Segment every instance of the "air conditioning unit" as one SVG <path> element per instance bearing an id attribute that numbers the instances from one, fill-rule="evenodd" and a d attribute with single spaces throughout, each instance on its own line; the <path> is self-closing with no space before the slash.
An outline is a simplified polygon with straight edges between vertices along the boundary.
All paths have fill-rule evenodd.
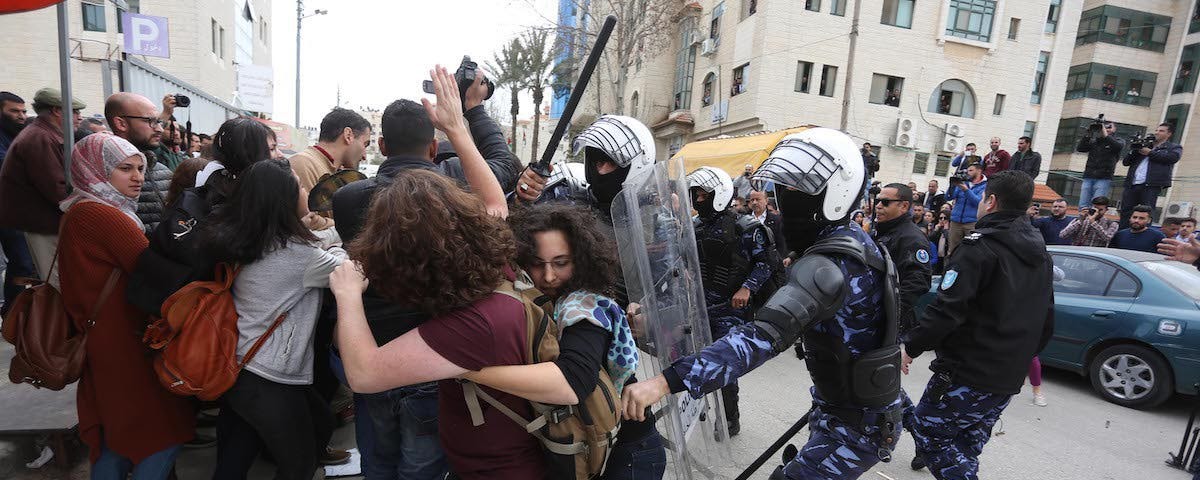
<path id="1" fill-rule="evenodd" d="M 912 118 L 904 117 L 900 117 L 897 122 L 897 128 L 894 139 L 893 145 L 897 147 L 910 148 L 915 148 L 917 142 L 916 127 L 916 123 Z"/>
<path id="2" fill-rule="evenodd" d="M 945 128 L 941 147 L 941 151 L 950 152 L 957 152 L 961 151 L 965 143 L 962 138 L 965 137 L 965 130 L 961 125 L 948 123 Z"/>
<path id="3" fill-rule="evenodd" d="M 710 38 L 704 40 L 701 44 L 700 52 L 702 56 L 711 56 L 715 54 L 717 50 L 717 44 L 715 40 Z"/>
<path id="4" fill-rule="evenodd" d="M 1164 218 L 1188 218 L 1193 216 L 1194 208 L 1193 202 L 1173 202 L 1168 204 L 1164 212 Z"/>

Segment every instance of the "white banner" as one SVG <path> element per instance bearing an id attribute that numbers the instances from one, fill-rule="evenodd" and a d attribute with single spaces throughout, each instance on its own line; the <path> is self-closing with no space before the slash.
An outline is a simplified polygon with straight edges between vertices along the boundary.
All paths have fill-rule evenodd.
<path id="1" fill-rule="evenodd" d="M 237 97 L 240 101 L 241 107 L 252 112 L 269 113 L 273 112 L 273 92 L 274 88 L 273 77 L 273 70 L 269 67 L 254 65 L 239 65 L 237 80 Z"/>

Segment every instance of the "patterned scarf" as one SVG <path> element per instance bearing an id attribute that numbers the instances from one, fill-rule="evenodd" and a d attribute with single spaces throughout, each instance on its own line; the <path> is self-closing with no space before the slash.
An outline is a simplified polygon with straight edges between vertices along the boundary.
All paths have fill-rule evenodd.
<path id="1" fill-rule="evenodd" d="M 639 360 L 638 352 L 625 313 L 615 300 L 595 293 L 578 290 L 565 296 L 556 303 L 553 316 L 560 326 L 560 333 L 570 326 L 582 321 L 587 321 L 613 333 L 613 342 L 608 350 L 605 367 L 619 396 L 624 385 L 636 370 Z"/>
<path id="2" fill-rule="evenodd" d="M 72 193 L 58 205 L 64 213 L 72 206 L 81 201 L 92 201 L 112 206 L 120 210 L 133 220 L 140 230 L 144 230 L 144 225 L 136 214 L 137 197 L 126 197 L 108 182 L 111 172 L 126 159 L 135 155 L 141 157 L 145 162 L 145 155 L 126 140 L 105 132 L 89 135 L 75 145 L 70 166 L 71 175 Z"/>

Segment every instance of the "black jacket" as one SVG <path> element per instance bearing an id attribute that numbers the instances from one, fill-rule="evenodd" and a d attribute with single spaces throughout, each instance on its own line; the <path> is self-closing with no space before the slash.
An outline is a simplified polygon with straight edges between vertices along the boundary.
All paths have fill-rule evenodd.
<path id="1" fill-rule="evenodd" d="M 780 254 L 780 258 L 786 258 L 789 253 L 787 244 L 783 234 L 782 221 L 781 215 L 767 211 L 765 217 L 764 225 L 772 232 L 772 236 L 777 250 Z"/>
<path id="2" fill-rule="evenodd" d="M 876 241 L 890 253 L 898 274 L 901 306 L 900 325 L 901 331 L 905 331 L 912 327 L 915 322 L 915 306 L 919 298 L 930 290 L 932 271 L 930 247 L 930 241 L 917 225 L 911 221 L 911 216 L 907 215 L 876 224 Z"/>
<path id="3" fill-rule="evenodd" d="M 1024 152 L 1018 151 L 1012 155 L 1010 163 L 1010 170 L 1021 171 L 1036 179 L 1040 171 L 1042 160 L 1040 153 L 1031 150 Z"/>
<path id="4" fill-rule="evenodd" d="M 483 106 L 478 106 L 464 113 L 476 146 L 497 179 L 504 192 L 512 192 L 523 168 L 508 146 L 503 133 L 498 123 L 487 115 Z M 439 149 L 435 161 L 444 174 L 465 184 L 465 175 L 462 170 L 461 160 L 448 142 L 439 143 Z"/>
<path id="5" fill-rule="evenodd" d="M 1180 161 L 1182 153 L 1182 145 L 1166 141 L 1152 149 L 1148 157 L 1150 160 L 1145 181 L 1145 186 L 1156 187 L 1170 187 L 1172 183 L 1172 175 L 1175 164 Z M 1142 160 L 1147 157 L 1136 151 L 1131 150 L 1124 158 L 1123 163 L 1128 169 L 1125 179 L 1124 185 L 1128 187 L 1133 185 L 1135 173 Z"/>
<path id="6" fill-rule="evenodd" d="M 915 357 L 926 351 L 935 350 L 938 356 L 931 367 L 934 371 L 950 373 L 954 382 L 986 392 L 1000 394 L 1017 394 L 1022 387 L 1032 357 L 1043 349 L 1053 333 L 1053 264 L 1040 233 L 1032 227 L 1024 211 L 1004 211 L 987 215 L 977 222 L 975 231 L 967 237 L 950 258 L 937 297 L 925 310 L 916 327 L 902 336 L 906 354 Z"/>
<path id="7" fill-rule="evenodd" d="M 1120 160 L 1120 154 L 1125 146 L 1124 142 L 1112 135 L 1106 137 L 1102 136 L 1097 137 L 1093 140 L 1090 136 L 1084 136 L 1077 145 L 1076 152 L 1088 153 L 1084 171 L 1084 178 L 1095 179 L 1111 179 L 1114 175 L 1116 163 Z"/>
<path id="8" fill-rule="evenodd" d="M 147 163 L 144 184 L 138 199 L 136 214 L 143 223 L 147 232 L 151 232 L 163 220 L 166 208 L 165 203 L 165 197 L 169 189 L 172 176 L 172 171 L 158 159 L 153 151 L 145 151 Z"/>

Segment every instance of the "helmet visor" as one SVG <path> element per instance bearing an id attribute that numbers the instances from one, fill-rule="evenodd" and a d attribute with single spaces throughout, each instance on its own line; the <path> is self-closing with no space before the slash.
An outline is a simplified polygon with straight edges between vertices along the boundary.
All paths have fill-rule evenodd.
<path id="1" fill-rule="evenodd" d="M 721 182 L 717 175 L 707 169 L 703 168 L 695 171 L 687 177 L 689 189 L 693 187 L 698 187 L 703 189 L 708 192 L 712 193 L 720 186 Z"/>
<path id="2" fill-rule="evenodd" d="M 644 152 L 643 146 L 634 131 L 622 122 L 612 118 L 601 117 L 578 136 L 574 143 L 574 149 L 576 153 L 585 147 L 592 147 L 600 150 L 621 168 L 629 167 L 632 163 L 633 159 Z"/>
<path id="3" fill-rule="evenodd" d="M 762 190 L 769 181 L 810 195 L 816 195 L 824 191 L 829 181 L 841 167 L 829 153 L 817 146 L 800 139 L 790 139 L 781 142 L 753 175 L 751 179 L 755 189 Z"/>

